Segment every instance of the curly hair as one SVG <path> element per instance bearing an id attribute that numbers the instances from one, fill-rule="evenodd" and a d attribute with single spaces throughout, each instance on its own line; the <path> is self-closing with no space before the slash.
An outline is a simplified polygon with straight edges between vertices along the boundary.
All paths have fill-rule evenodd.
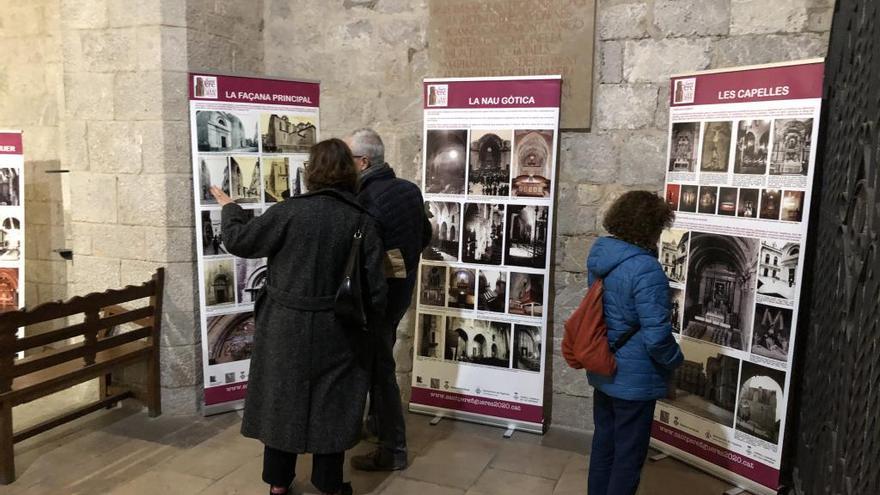
<path id="1" fill-rule="evenodd" d="M 604 228 L 615 237 L 627 242 L 652 251 L 656 249 L 663 229 L 671 226 L 675 216 L 674 211 L 665 200 L 654 193 L 649 191 L 630 191 L 619 197 L 612 205 L 606 214 L 603 223 Z"/>
<path id="2" fill-rule="evenodd" d="M 305 179 L 306 185 L 311 192 L 331 187 L 345 190 L 353 193 L 357 192 L 359 175 L 350 150 L 345 142 L 336 138 L 331 138 L 318 143 L 311 147 L 308 164 L 305 169 Z"/>

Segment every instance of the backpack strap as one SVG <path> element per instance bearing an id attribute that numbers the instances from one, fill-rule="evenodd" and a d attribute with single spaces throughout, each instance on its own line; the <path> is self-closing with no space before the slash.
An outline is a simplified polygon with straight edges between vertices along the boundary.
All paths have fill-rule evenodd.
<path id="1" fill-rule="evenodd" d="M 626 331 L 620 338 L 618 338 L 614 343 L 610 343 L 610 348 L 612 353 L 616 353 L 619 349 L 626 345 L 626 344 L 641 328 L 640 324 Z"/>

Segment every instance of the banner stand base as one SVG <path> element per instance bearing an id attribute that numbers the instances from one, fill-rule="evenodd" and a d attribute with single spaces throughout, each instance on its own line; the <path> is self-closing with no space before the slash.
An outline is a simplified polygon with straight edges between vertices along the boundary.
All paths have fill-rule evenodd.
<path id="1" fill-rule="evenodd" d="M 664 453 L 670 457 L 689 465 L 719 479 L 728 483 L 734 483 L 739 485 L 729 490 L 739 490 L 739 492 L 734 491 L 733 494 L 747 492 L 756 495 L 777 495 L 778 492 L 737 474 L 724 471 L 718 466 L 706 460 L 686 452 L 677 450 L 673 447 L 652 437 L 650 445 L 653 448 Z"/>
<path id="2" fill-rule="evenodd" d="M 234 411 L 242 410 L 244 407 L 244 399 L 211 405 L 204 405 L 203 408 L 202 413 L 205 417 L 224 413 Z"/>
<path id="3" fill-rule="evenodd" d="M 655 462 L 663 460 L 669 457 L 669 455 L 665 453 L 660 453 L 649 457 L 649 461 Z"/>
<path id="4" fill-rule="evenodd" d="M 429 423 L 431 426 L 435 426 L 440 423 L 444 416 L 443 415 L 438 413 L 431 419 Z"/>
<path id="5" fill-rule="evenodd" d="M 506 439 L 510 439 L 513 435 L 516 430 L 516 426 L 514 425 L 509 425 L 505 432 L 504 431 L 503 437 Z"/>
<path id="6" fill-rule="evenodd" d="M 746 490 L 743 489 L 738 487 L 734 487 L 730 489 L 729 489 L 722 494 L 725 495 L 740 495 L 746 493 Z"/>

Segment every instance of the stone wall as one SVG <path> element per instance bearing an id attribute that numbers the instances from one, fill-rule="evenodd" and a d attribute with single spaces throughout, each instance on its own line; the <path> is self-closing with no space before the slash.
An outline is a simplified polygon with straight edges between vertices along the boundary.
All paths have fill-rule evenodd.
<path id="1" fill-rule="evenodd" d="M 668 115 L 668 75 L 688 71 L 825 56 L 833 0 L 598 0 L 593 129 L 586 133 L 563 132 L 560 146 L 558 210 L 556 216 L 555 297 L 553 353 L 551 365 L 552 424 L 592 429 L 589 398 L 593 395 L 582 373 L 570 371 L 558 353 L 563 323 L 586 290 L 584 260 L 593 241 L 601 234 L 602 211 L 622 192 L 633 189 L 662 190 Z M 338 136 L 358 126 L 371 125 L 382 134 L 389 146 L 388 161 L 405 177 L 415 179 L 419 174 L 421 134 L 421 78 L 444 76 L 425 72 L 427 8 L 425 0 L 335 0 L 321 4 L 304 0 L 265 0 L 265 65 L 267 74 L 318 79 L 322 81 L 322 137 Z M 397 350 L 400 383 L 409 386 L 412 361 L 412 321 L 401 326 L 401 340 Z"/>

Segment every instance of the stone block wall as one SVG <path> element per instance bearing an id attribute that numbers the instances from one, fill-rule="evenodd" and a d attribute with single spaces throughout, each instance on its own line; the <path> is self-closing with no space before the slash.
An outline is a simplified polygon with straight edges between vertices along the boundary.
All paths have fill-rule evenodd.
<path id="1" fill-rule="evenodd" d="M 568 369 L 559 353 L 563 324 L 586 290 L 585 258 L 593 241 L 604 232 L 600 225 L 604 211 L 619 194 L 632 189 L 662 190 L 667 143 L 669 75 L 682 72 L 825 56 L 833 4 L 833 0 L 599 0 L 597 6 L 593 128 L 588 132 L 562 132 L 560 148 L 556 233 L 553 351 L 548 368 L 549 388 L 552 392 L 552 424 L 592 429 L 590 398 L 592 393 L 582 373 Z M 302 0 L 265 0 L 265 73 L 322 80 L 322 137 L 338 136 L 364 124 L 375 127 L 387 141 L 389 162 L 406 178 L 419 179 L 421 143 L 421 79 L 444 75 L 426 73 L 427 2 L 423 0 L 335 0 L 319 3 Z M 411 367 L 413 322 L 410 318 L 401 325 L 401 338 L 397 349 L 399 382 L 409 388 Z"/>

